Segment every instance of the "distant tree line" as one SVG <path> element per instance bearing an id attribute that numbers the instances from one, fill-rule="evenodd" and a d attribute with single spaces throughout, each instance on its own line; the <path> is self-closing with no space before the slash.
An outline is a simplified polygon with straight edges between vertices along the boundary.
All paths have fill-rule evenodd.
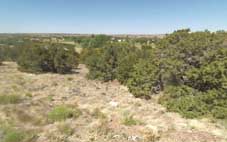
<path id="1" fill-rule="evenodd" d="M 104 47 L 109 44 L 112 43 L 127 43 L 131 45 L 136 45 L 134 44 L 143 45 L 149 45 L 153 43 L 155 43 L 160 39 L 156 37 L 148 38 L 150 37 L 136 37 L 135 35 L 135 38 L 126 36 L 119 37 L 121 36 L 116 36 L 102 35 L 102 34 L 100 35 L 82 36 L 68 37 L 64 37 L 65 41 L 73 41 L 75 43 L 79 44 L 81 47 L 86 48 L 100 48 Z"/>

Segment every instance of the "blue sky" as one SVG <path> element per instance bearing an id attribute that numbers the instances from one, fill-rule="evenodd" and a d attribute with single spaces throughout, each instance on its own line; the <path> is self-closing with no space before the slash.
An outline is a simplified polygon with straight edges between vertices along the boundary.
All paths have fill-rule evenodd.
<path id="1" fill-rule="evenodd" d="M 35 33 L 37 32 L 42 33 L 94 33 L 117 34 L 155 34 L 172 32 L 177 29 L 190 28 L 194 31 L 208 29 L 213 31 L 222 29 L 227 30 L 227 0 L 0 0 L 0 33 L 4 33 L 8 32 L 13 33 L 28 33 L 26 32 Z"/>

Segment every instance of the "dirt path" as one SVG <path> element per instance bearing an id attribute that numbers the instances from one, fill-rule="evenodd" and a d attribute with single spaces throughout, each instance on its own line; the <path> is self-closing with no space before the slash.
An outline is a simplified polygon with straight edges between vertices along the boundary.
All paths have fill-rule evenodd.
<path id="1" fill-rule="evenodd" d="M 91 141 L 100 142 L 156 142 L 217 142 L 226 141 L 227 137 L 227 131 L 220 125 L 209 122 L 206 120 L 185 119 L 175 113 L 169 113 L 153 99 L 148 101 L 134 98 L 133 95 L 128 92 L 127 88 L 121 85 L 116 81 L 107 83 L 103 83 L 96 81 L 87 80 L 86 75 L 88 71 L 84 65 L 80 65 L 76 73 L 67 75 L 49 74 L 45 74 L 37 75 L 19 72 L 15 63 L 6 62 L 0 69 L 0 94 L 10 94 L 14 93 L 22 95 L 25 99 L 22 103 L 15 105 L 0 105 L 0 121 L 14 120 L 17 125 L 26 129 L 30 129 L 35 131 L 37 135 L 36 142 L 93 142 Z M 48 123 L 47 119 L 47 115 L 54 107 L 61 105 L 69 105 L 76 106 L 81 110 L 82 114 L 78 119 L 68 119 L 63 122 Z M 73 131 L 70 135 L 59 132 L 59 125 L 68 124 Z M 14 112 L 23 112 L 32 118 L 26 121 L 20 120 L 20 114 Z"/>

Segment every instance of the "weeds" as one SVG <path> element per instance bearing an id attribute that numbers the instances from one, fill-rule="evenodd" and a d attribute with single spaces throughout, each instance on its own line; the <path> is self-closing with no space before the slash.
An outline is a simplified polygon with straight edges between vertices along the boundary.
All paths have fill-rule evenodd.
<path id="1" fill-rule="evenodd" d="M 36 139 L 37 138 L 36 135 L 32 134 L 34 133 L 30 131 L 31 132 L 27 132 L 22 129 L 17 129 L 15 128 L 11 125 L 2 125 L 1 127 L 0 125 L 0 130 L 2 130 L 3 134 L 3 138 L 1 142 L 34 142 Z"/>
<path id="2" fill-rule="evenodd" d="M 102 113 L 100 109 L 97 108 L 93 111 L 92 116 L 97 119 L 99 119 L 97 118 L 104 119 L 107 117 L 103 112 Z"/>
<path id="3" fill-rule="evenodd" d="M 63 123 L 59 125 L 58 128 L 61 133 L 69 136 L 73 134 L 74 132 L 74 131 L 70 126 L 69 124 Z"/>
<path id="4" fill-rule="evenodd" d="M 20 96 L 16 95 L 0 95 L 0 104 L 15 104 L 20 103 L 22 99 L 21 98 Z"/>
<path id="5" fill-rule="evenodd" d="M 133 115 L 129 115 L 125 116 L 123 120 L 123 124 L 127 126 L 140 125 L 142 124 L 142 122 L 134 118 Z"/>
<path id="6" fill-rule="evenodd" d="M 80 116 L 81 115 L 81 111 L 79 109 L 66 106 L 58 106 L 56 107 L 50 112 L 48 116 L 49 120 L 54 121 L 63 121 L 69 118 L 76 118 Z"/>

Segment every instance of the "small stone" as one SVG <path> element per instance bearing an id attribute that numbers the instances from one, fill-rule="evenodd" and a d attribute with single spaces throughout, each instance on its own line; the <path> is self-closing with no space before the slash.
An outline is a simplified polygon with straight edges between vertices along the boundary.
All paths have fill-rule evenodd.
<path id="1" fill-rule="evenodd" d="M 142 138 L 138 136 L 129 136 L 128 139 L 129 141 L 138 142 L 142 140 Z"/>
<path id="2" fill-rule="evenodd" d="M 113 107 L 118 107 L 119 105 L 119 103 L 114 101 L 112 101 L 108 103 Z"/>
<path id="3" fill-rule="evenodd" d="M 119 135 L 115 135 L 114 134 L 113 139 L 118 139 L 122 136 Z"/>

